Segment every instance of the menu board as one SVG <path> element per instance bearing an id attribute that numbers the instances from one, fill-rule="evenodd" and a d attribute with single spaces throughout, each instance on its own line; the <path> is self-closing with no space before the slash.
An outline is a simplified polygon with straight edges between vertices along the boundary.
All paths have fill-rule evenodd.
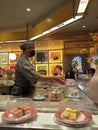
<path id="1" fill-rule="evenodd" d="M 58 62 L 62 62 L 62 50 L 58 50 L 56 51 L 49 51 L 49 62 L 51 63 L 55 62 L 53 63 Z"/>
<path id="2" fill-rule="evenodd" d="M 8 64 L 8 53 L 0 53 L 0 64 Z"/>

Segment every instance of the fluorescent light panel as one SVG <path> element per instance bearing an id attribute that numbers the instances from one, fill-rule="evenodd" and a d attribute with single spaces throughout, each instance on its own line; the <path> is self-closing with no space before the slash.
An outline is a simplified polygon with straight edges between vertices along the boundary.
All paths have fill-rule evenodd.
<path id="1" fill-rule="evenodd" d="M 89 0 L 80 0 L 80 3 L 79 4 L 77 13 L 84 13 L 87 7 Z"/>
<path id="2" fill-rule="evenodd" d="M 20 42 L 18 43 L 23 42 L 27 40 L 16 40 L 14 41 L 0 41 L 0 43 L 15 43 Z"/>

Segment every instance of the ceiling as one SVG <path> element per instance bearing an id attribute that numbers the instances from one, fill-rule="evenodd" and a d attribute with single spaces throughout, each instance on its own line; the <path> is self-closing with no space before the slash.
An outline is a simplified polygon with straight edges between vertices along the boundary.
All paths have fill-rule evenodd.
<path id="1" fill-rule="evenodd" d="M 47 18 L 52 14 L 58 10 L 64 7 L 64 6 L 72 1 L 79 1 L 77 0 L 0 0 L 0 32 L 6 32 L 22 31 L 27 30 L 27 26 L 29 23 L 29 26 L 33 28 L 35 26 L 43 20 Z M 89 33 L 97 32 L 98 30 L 98 0 L 90 0 L 89 6 L 88 7 L 85 13 L 84 18 L 68 26 L 64 27 L 58 31 L 52 34 L 52 35 L 47 35 L 50 37 L 57 34 L 57 35 L 61 33 L 66 35 L 69 34 L 69 35 L 74 32 L 75 32 L 79 33 L 80 31 L 83 32 L 91 32 Z M 27 13 L 26 8 L 30 8 L 31 10 L 29 13 L 28 11 Z M 85 26 L 85 28 L 82 27 Z"/>
<path id="2" fill-rule="evenodd" d="M 0 31 L 15 31 L 19 30 L 21 31 L 26 30 L 27 24 L 31 25 L 32 27 L 36 25 L 41 21 L 46 18 L 60 8 L 61 8 L 69 2 L 72 0 L 0 0 Z M 29 12 L 27 12 L 26 9 L 29 8 L 32 10 Z"/>
<path id="3" fill-rule="evenodd" d="M 63 27 L 64 32 L 65 31 L 85 31 L 94 32 L 98 31 L 98 8 L 97 10 L 98 4 L 98 0 L 90 0 L 88 7 L 84 15 L 84 18 L 80 20 L 79 21 L 74 23 L 75 24 L 72 24 L 64 29 Z M 82 27 L 85 26 L 85 28 Z"/>

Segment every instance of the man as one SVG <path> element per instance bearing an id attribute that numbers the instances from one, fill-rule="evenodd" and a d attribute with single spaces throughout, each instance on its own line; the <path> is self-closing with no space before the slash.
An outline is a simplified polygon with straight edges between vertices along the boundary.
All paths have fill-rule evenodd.
<path id="1" fill-rule="evenodd" d="M 61 76 L 47 76 L 41 75 L 35 71 L 35 70 L 32 64 L 30 64 L 29 58 L 34 56 L 35 54 L 35 50 L 34 50 L 35 48 L 34 43 L 30 42 L 31 41 L 27 41 L 23 43 L 20 46 L 20 47 L 23 52 L 23 53 L 18 61 L 16 65 L 15 76 L 15 84 L 11 91 L 11 94 L 21 96 L 32 96 L 35 91 L 35 85 L 37 82 L 38 81 L 50 81 L 54 80 L 62 84 L 65 84 L 65 81 L 63 77 Z"/>

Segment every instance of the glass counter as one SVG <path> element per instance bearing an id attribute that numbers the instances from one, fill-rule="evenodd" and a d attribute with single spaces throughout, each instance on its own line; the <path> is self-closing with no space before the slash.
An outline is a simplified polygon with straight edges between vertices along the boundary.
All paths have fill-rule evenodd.
<path id="1" fill-rule="evenodd" d="M 40 101 L 36 101 L 32 99 L 33 106 L 37 111 L 37 116 L 27 121 L 20 123 L 9 123 L 2 120 L 2 114 L 5 113 L 7 103 L 6 101 L 5 108 L 5 109 L 1 110 L 0 115 L 0 128 L 3 130 L 7 130 L 11 129 L 14 130 L 18 129 L 23 130 L 23 129 L 30 130 L 64 130 L 77 130 L 75 129 L 84 130 L 97 130 L 98 128 L 98 108 L 94 103 L 89 96 L 84 93 L 85 90 L 82 88 L 86 88 L 81 85 L 78 84 L 77 86 L 75 83 L 75 86 L 66 87 L 65 92 L 65 99 L 61 99 L 60 101 L 52 101 L 46 98 L 45 100 Z M 56 111 L 57 112 L 64 107 L 69 106 L 71 105 L 72 106 L 76 105 L 77 106 L 79 105 L 82 109 L 86 108 L 84 109 L 91 114 L 92 118 L 91 122 L 90 122 L 85 125 L 73 125 L 69 126 L 65 123 L 59 122 L 61 121 L 56 120 L 55 115 Z M 77 92 L 79 92 L 81 96 L 77 97 L 74 96 L 74 97 L 67 96 L 66 93 L 70 91 L 71 93 L 73 90 L 77 90 Z M 1 98 L 1 103 L 2 99 L 8 101 L 5 97 L 7 96 L 8 99 L 11 100 L 16 98 L 18 97 L 14 97 L 8 98 L 11 95 L 0 95 L 1 96 L 5 96 Z M 45 83 L 44 85 L 45 89 L 47 86 Z M 66 102 L 66 101 L 68 101 L 67 105 Z M 78 101 L 78 105 L 77 103 Z"/>

